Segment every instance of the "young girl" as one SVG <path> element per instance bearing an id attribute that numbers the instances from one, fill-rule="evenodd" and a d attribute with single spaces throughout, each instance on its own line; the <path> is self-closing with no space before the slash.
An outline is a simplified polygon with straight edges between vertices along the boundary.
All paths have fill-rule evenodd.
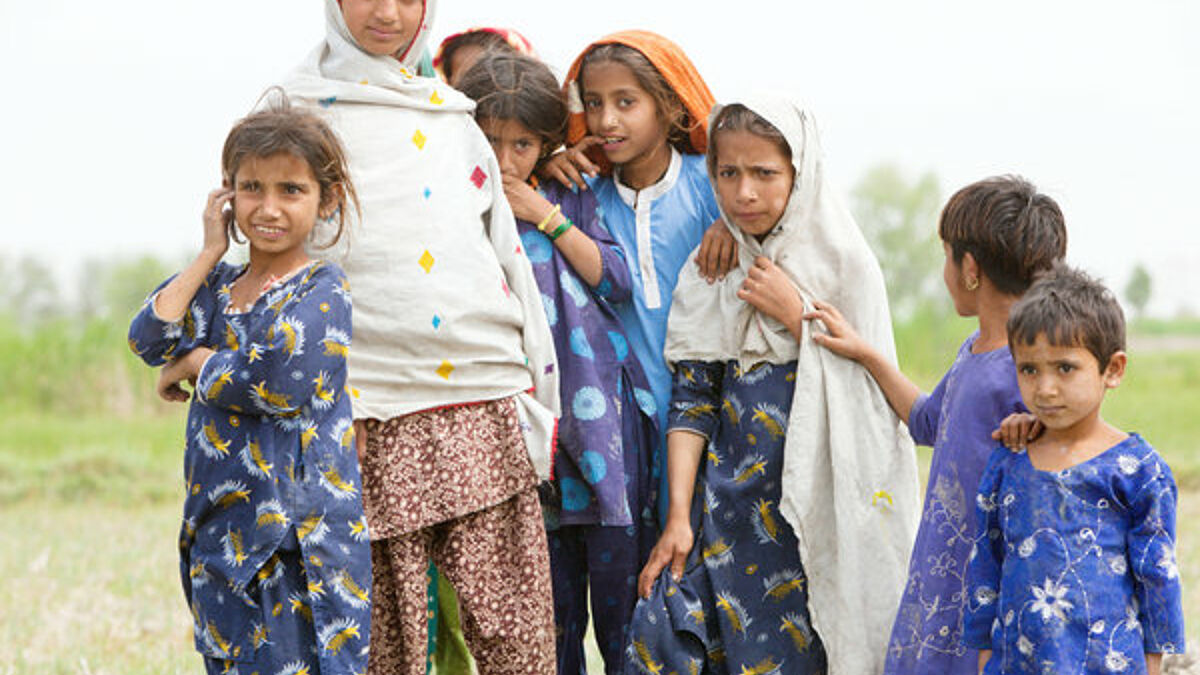
<path id="1" fill-rule="evenodd" d="M 130 325 L 130 347 L 151 366 L 164 365 L 157 389 L 166 400 L 187 401 L 182 381 L 194 383 L 185 454 L 186 497 L 180 545 L 183 586 L 195 620 L 195 643 L 210 673 L 359 673 L 365 668 L 370 618 L 370 558 L 346 378 L 346 355 L 351 335 L 351 303 L 344 275 L 335 265 L 311 261 L 304 248 L 319 218 L 336 225 L 335 240 L 355 199 L 338 139 L 317 117 L 284 107 L 255 113 L 238 123 L 228 135 L 222 157 L 223 187 L 210 193 L 204 215 L 204 247 L 193 263 L 163 285 L 149 299 Z M 221 261 L 235 226 L 249 240 L 249 264 L 234 266 Z"/>
<path id="2" fill-rule="evenodd" d="M 710 285 L 698 276 L 685 275 L 676 288 L 665 353 L 675 368 L 669 431 L 670 509 L 664 531 L 638 583 L 645 600 L 635 610 L 627 672 L 784 673 L 858 674 L 880 671 L 884 636 L 894 614 L 916 515 L 918 480 L 912 446 L 877 386 L 860 366 L 815 347 L 804 335 L 809 331 L 802 314 L 817 298 L 845 305 L 869 332 L 871 344 L 886 354 L 893 346 L 882 273 L 854 221 L 826 183 L 812 115 L 793 103 L 768 97 L 714 110 L 709 168 L 725 220 L 733 225 L 742 264 L 722 282 Z"/>
<path id="3" fill-rule="evenodd" d="M 460 91 L 477 102 L 475 116 L 498 156 L 507 198 L 515 213 L 525 252 L 531 260 L 555 338 L 563 406 L 554 465 L 554 493 L 546 508 L 554 591 L 559 673 L 579 673 L 587 669 L 582 642 L 588 625 L 587 599 L 590 593 L 596 637 L 608 673 L 619 673 L 627 628 L 637 598 L 635 581 L 657 533 L 653 515 L 651 464 L 657 433 L 649 386 L 613 307 L 631 298 L 630 272 L 622 251 L 602 227 L 595 198 L 590 191 L 572 192 L 553 181 L 537 187 L 530 183 L 536 165 L 563 142 L 567 113 L 554 76 L 544 64 L 528 57 L 495 55 L 479 62 L 460 79 Z"/>
<path id="4" fill-rule="evenodd" d="M 351 225 L 352 245 L 326 254 L 341 262 L 355 291 L 355 348 L 350 355 L 350 383 L 358 392 L 353 413 L 363 432 L 364 505 L 371 528 L 375 594 L 369 670 L 375 674 L 425 673 L 427 644 L 427 573 L 431 558 L 459 593 L 465 638 L 481 674 L 547 672 L 554 668 L 553 607 L 545 535 L 537 493 L 539 475 L 547 478 L 559 390 L 552 338 L 535 280 L 506 200 L 495 156 L 470 114 L 473 103 L 439 80 L 414 76 L 416 61 L 426 45 L 435 12 L 435 0 L 326 0 L 327 38 L 283 85 L 290 95 L 323 111 L 344 141 L 362 204 L 362 220 Z"/>
<path id="5" fill-rule="evenodd" d="M 461 90 L 460 81 L 463 75 L 481 58 L 490 53 L 520 54 L 536 58 L 537 54 L 528 40 L 516 30 L 494 27 L 475 27 L 453 34 L 445 38 L 440 44 L 432 62 L 439 75 L 448 83 Z"/>
<path id="6" fill-rule="evenodd" d="M 1012 310 L 1007 328 L 1022 398 L 1045 430 L 1020 453 L 1001 447 L 993 451 L 978 488 L 976 545 L 968 569 L 968 597 L 963 641 L 981 650 L 980 669 L 985 673 L 1103 672 L 1160 673 L 1162 653 L 1181 653 L 1186 649 L 1180 583 L 1175 553 L 1176 488 L 1169 467 L 1158 453 L 1137 434 L 1127 434 L 1105 422 L 1099 413 L 1106 391 L 1120 384 L 1126 364 L 1123 312 L 1111 292 L 1087 276 L 1063 266 L 1038 281 Z"/>
<path id="7" fill-rule="evenodd" d="M 1004 328 L 1012 305 L 1030 285 L 1035 275 L 1066 255 L 1066 230 L 1058 204 L 1020 177 L 996 177 L 979 181 L 958 191 L 943 209 L 939 230 L 945 252 L 944 280 L 958 315 L 979 317 L 979 329 L 964 341 L 952 366 L 931 394 L 923 394 L 891 362 L 863 343 L 833 303 L 819 303 L 809 316 L 825 322 L 830 335 L 815 334 L 817 343 L 864 364 L 881 386 L 895 412 L 907 421 L 913 440 L 934 447 L 923 512 L 903 596 L 887 649 L 886 673 L 974 674 L 978 655 L 961 643 L 966 564 L 976 531 L 972 499 L 993 444 L 990 434 L 1008 414 L 1023 410 Z"/>
<path id="8" fill-rule="evenodd" d="M 645 370 L 654 396 L 652 403 L 661 429 L 665 429 L 667 405 L 670 397 L 671 375 L 662 354 L 672 294 L 685 261 L 719 214 L 704 166 L 703 154 L 707 145 L 706 120 L 714 101 L 710 91 L 682 50 L 666 38 L 646 31 L 627 31 L 610 35 L 588 46 L 572 65 L 565 82 L 570 112 L 567 143 L 586 152 L 607 171 L 590 183 L 603 215 L 604 225 L 629 257 L 633 289 L 633 300 L 616 308 L 633 352 Z M 660 509 L 665 505 L 665 488 L 659 498 Z M 656 473 L 661 473 L 662 458 L 656 460 Z"/>

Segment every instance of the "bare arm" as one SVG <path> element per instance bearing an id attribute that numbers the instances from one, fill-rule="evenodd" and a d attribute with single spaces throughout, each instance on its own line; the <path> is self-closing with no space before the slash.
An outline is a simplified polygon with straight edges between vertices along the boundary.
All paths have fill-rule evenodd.
<path id="1" fill-rule="evenodd" d="M 908 421 L 912 409 L 920 394 L 920 389 L 891 362 L 859 336 L 844 318 L 836 307 L 822 302 L 814 302 L 814 311 L 805 313 L 803 319 L 816 319 L 823 322 L 828 332 L 824 334 L 814 332 L 813 339 L 820 345 L 842 356 L 857 361 L 863 365 L 877 382 L 895 413 L 903 420 Z"/>
<path id="2" fill-rule="evenodd" d="M 227 225 L 232 214 L 223 209 L 229 203 L 234 191 L 228 187 L 210 191 L 203 217 L 204 229 L 204 242 L 202 250 L 193 261 L 159 292 L 155 300 L 154 313 L 165 322 L 175 322 L 183 317 L 196 293 L 212 270 L 221 259 L 228 247 Z"/>
<path id="3" fill-rule="evenodd" d="M 665 566 L 670 565 L 673 577 L 677 579 L 682 575 L 686 559 L 694 543 L 690 520 L 690 513 L 697 471 L 707 440 L 703 435 L 687 430 L 676 430 L 669 433 L 667 439 L 668 451 L 669 501 L 667 518 L 663 532 L 651 553 L 647 562 L 639 576 L 638 590 L 640 597 L 649 598 L 654 582 Z"/>
<path id="4" fill-rule="evenodd" d="M 548 235 L 567 222 L 567 218 L 548 200 L 526 183 L 517 178 L 505 175 L 503 179 L 504 190 L 514 214 L 517 218 L 536 225 L 546 222 L 544 230 Z M 598 246 L 589 236 L 576 227 L 569 227 L 552 241 L 567 261 L 586 283 L 593 286 L 599 283 L 603 274 L 603 263 Z"/>

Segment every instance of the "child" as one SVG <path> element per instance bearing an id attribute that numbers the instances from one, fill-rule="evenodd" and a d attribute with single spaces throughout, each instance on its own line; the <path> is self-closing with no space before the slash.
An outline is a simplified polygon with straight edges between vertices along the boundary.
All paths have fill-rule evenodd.
<path id="1" fill-rule="evenodd" d="M 662 354 L 672 293 L 685 262 L 719 212 L 705 171 L 703 154 L 707 146 L 706 120 L 714 101 L 710 91 L 682 50 L 666 38 L 646 31 L 626 31 L 610 35 L 588 46 L 572 65 L 565 82 L 570 112 L 567 143 L 589 152 L 593 160 L 612 172 L 591 181 L 606 227 L 631 261 L 633 300 L 616 308 L 633 352 L 644 368 L 654 396 L 652 402 L 660 429 L 665 429 L 672 377 Z M 659 497 L 659 509 L 665 511 L 665 484 Z M 665 475 L 657 458 L 655 473 Z M 666 446 L 660 432 L 660 445 Z"/>
<path id="2" fill-rule="evenodd" d="M 558 389 L 552 337 L 530 264 L 523 252 L 493 152 L 471 116 L 472 102 L 439 80 L 414 76 L 415 63 L 429 39 L 436 1 L 326 0 L 326 39 L 283 85 L 291 97 L 321 109 L 344 140 L 362 204 L 362 220 L 352 224 L 353 245 L 325 254 L 340 260 L 356 292 L 355 347 L 350 356 L 349 383 L 358 391 L 353 414 L 363 431 L 364 504 L 371 529 L 375 593 L 369 670 L 374 674 L 425 673 L 427 644 L 427 573 L 431 559 L 458 591 L 466 640 L 481 674 L 549 672 L 554 664 L 553 609 L 545 534 L 537 492 L 540 477 L 548 477 Z"/>
<path id="3" fill-rule="evenodd" d="M 183 586 L 195 620 L 195 643 L 210 674 L 231 672 L 358 673 L 365 668 L 370 619 L 370 559 L 346 379 L 346 357 L 351 331 L 351 305 L 344 275 L 335 265 L 312 261 L 303 249 L 319 218 L 336 224 L 335 242 L 355 197 L 338 140 L 319 118 L 284 106 L 255 113 L 239 122 L 228 135 L 222 157 L 223 187 L 210 193 L 204 215 L 204 247 L 194 262 L 152 294 L 129 328 L 130 347 L 151 366 L 164 365 L 157 389 L 166 400 L 187 401 L 182 381 L 194 383 L 184 462 L 187 488 L 180 545 Z M 221 261 L 235 226 L 249 241 L 249 264 L 233 265 Z"/>
<path id="4" fill-rule="evenodd" d="M 804 309 L 818 298 L 843 304 L 866 329 L 875 350 L 893 351 L 883 274 L 852 218 L 826 182 L 812 114 L 792 102 L 769 97 L 713 110 L 709 170 L 725 220 L 733 225 L 742 263 L 722 282 L 710 285 L 699 276 L 685 275 L 675 290 L 665 354 L 675 368 L 669 435 L 670 506 L 666 527 L 638 583 L 644 599 L 635 610 L 627 672 L 845 674 L 879 672 L 884 638 L 894 612 L 916 518 L 919 485 L 912 446 L 878 388 L 863 368 L 804 341 Z"/>
<path id="5" fill-rule="evenodd" d="M 520 54 L 536 58 L 537 54 L 528 40 L 516 30 L 494 27 L 475 27 L 450 35 L 441 42 L 433 59 L 433 66 L 444 80 L 452 86 L 461 90 L 460 81 L 462 76 L 481 58 L 490 53 Z"/>
<path id="6" fill-rule="evenodd" d="M 978 655 L 961 644 L 965 570 L 976 526 L 970 500 L 992 447 L 990 434 L 1008 414 L 1022 410 L 1005 331 L 1009 310 L 1036 276 L 1066 255 L 1066 230 L 1059 206 L 1024 179 L 1004 176 L 985 179 L 958 190 L 943 209 L 939 230 L 945 254 L 944 280 L 958 315 L 979 317 L 979 328 L 961 345 L 954 363 L 931 394 L 925 395 L 890 362 L 862 343 L 834 306 L 821 302 L 808 317 L 823 320 L 830 335 L 815 334 L 816 342 L 864 364 L 879 383 L 896 413 L 907 422 L 914 441 L 934 447 L 922 517 L 909 568 L 907 583 L 887 649 L 886 673 L 893 674 L 927 673 L 931 675 L 974 673 Z"/>
<path id="7" fill-rule="evenodd" d="M 1099 416 L 1105 391 L 1119 386 L 1126 367 L 1124 319 L 1118 302 L 1100 283 L 1062 266 L 1036 283 L 1012 310 L 1007 327 L 1021 395 L 1044 432 L 1019 453 L 1000 446 L 992 452 L 980 483 L 977 500 L 978 535 L 968 570 L 968 597 L 963 640 L 980 651 L 981 673 L 1103 672 L 1160 673 L 1162 653 L 1181 653 L 1186 649 L 1180 585 L 1174 550 L 1177 491 L 1169 467 L 1140 435 L 1123 433 Z"/>
<path id="8" fill-rule="evenodd" d="M 592 191 L 571 191 L 552 181 L 535 188 L 530 182 L 536 165 L 562 143 L 568 114 L 555 78 L 545 64 L 527 57 L 497 54 L 480 60 L 460 79 L 459 90 L 477 102 L 475 117 L 497 154 L 507 197 L 513 209 L 526 253 L 532 263 L 555 339 L 563 409 L 554 464 L 553 500 L 546 505 L 554 593 L 559 673 L 582 673 L 586 667 L 582 642 L 588 625 L 587 599 L 590 591 L 596 637 L 608 673 L 619 673 L 628 625 L 637 598 L 635 581 L 657 533 L 653 512 L 652 457 L 657 431 L 649 386 L 613 308 L 631 298 L 630 272 L 623 253 L 601 224 Z"/>

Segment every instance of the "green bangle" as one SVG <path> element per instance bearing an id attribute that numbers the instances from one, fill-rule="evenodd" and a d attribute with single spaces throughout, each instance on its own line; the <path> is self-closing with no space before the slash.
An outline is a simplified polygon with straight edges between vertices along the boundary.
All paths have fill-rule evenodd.
<path id="1" fill-rule="evenodd" d="M 561 236 L 561 235 L 574 226 L 573 222 L 568 218 L 564 218 L 564 222 L 547 235 L 552 242 Z"/>

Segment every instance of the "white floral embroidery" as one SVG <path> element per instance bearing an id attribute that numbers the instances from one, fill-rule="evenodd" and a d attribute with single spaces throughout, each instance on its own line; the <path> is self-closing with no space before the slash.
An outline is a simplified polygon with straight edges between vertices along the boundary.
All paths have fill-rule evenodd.
<path id="1" fill-rule="evenodd" d="M 989 587 L 978 587 L 975 591 L 975 598 L 976 602 L 983 606 L 991 605 L 997 598 L 997 592 L 993 589 Z"/>
<path id="2" fill-rule="evenodd" d="M 1073 604 L 1064 598 L 1068 590 L 1066 586 L 1057 583 L 1047 577 L 1041 588 L 1032 586 L 1031 590 L 1036 599 L 1031 607 L 1032 611 L 1039 613 L 1044 623 L 1056 618 L 1060 622 L 1066 622 L 1066 613 L 1073 609 Z"/>
<path id="3" fill-rule="evenodd" d="M 1020 653 L 1026 656 L 1031 656 L 1033 652 L 1033 646 L 1030 640 L 1029 640 L 1022 634 L 1018 639 L 1017 644 L 1017 648 Z"/>
<path id="4" fill-rule="evenodd" d="M 1098 635 L 1103 633 L 1105 629 L 1105 623 L 1102 619 L 1092 624 L 1091 628 L 1090 626 L 1091 633 Z"/>
<path id="5" fill-rule="evenodd" d="M 1128 455 L 1120 455 L 1117 459 L 1117 463 L 1121 471 L 1126 474 L 1129 475 L 1136 473 L 1141 463 L 1138 458 Z"/>
<path id="6" fill-rule="evenodd" d="M 1110 671 L 1119 672 L 1123 672 L 1128 668 L 1130 661 L 1126 656 L 1116 651 L 1109 651 L 1105 657 L 1105 665 Z"/>
<path id="7" fill-rule="evenodd" d="M 1163 546 L 1160 557 L 1156 566 L 1163 571 L 1167 579 L 1174 579 L 1178 577 L 1178 569 L 1173 552 L 1170 546 Z"/>
<path id="8" fill-rule="evenodd" d="M 1109 559 L 1109 567 L 1115 574 L 1120 575 L 1125 574 L 1128 568 L 1126 557 L 1118 555 L 1119 556 L 1114 556 Z"/>
<path id="9" fill-rule="evenodd" d="M 1021 542 L 1018 549 L 1018 554 L 1023 558 L 1028 558 L 1033 554 L 1037 547 L 1034 538 L 1030 537 Z"/>

